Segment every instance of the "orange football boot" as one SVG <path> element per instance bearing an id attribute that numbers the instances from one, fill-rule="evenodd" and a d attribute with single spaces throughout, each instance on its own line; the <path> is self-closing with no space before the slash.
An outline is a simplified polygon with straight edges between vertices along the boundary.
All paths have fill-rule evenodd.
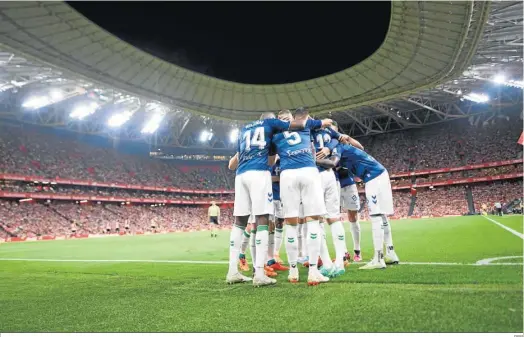
<path id="1" fill-rule="evenodd" d="M 277 262 L 269 266 L 275 271 L 288 271 L 290 268 L 286 266 L 281 265 L 281 264 Z"/>
<path id="2" fill-rule="evenodd" d="M 249 266 L 246 259 L 244 258 L 240 258 L 239 261 L 239 268 L 240 270 L 245 272 L 250 270 Z"/>
<path id="3" fill-rule="evenodd" d="M 274 269 L 270 267 L 266 265 L 267 266 L 264 266 L 265 275 L 269 277 L 276 277 L 278 274 L 273 270 Z"/>

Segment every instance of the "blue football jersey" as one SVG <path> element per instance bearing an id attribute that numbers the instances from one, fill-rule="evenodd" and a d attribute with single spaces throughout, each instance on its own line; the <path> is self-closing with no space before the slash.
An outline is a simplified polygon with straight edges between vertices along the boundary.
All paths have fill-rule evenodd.
<path id="1" fill-rule="evenodd" d="M 239 154 L 239 163 L 236 172 L 237 175 L 248 171 L 268 171 L 272 168 L 268 164 L 268 158 L 273 137 L 276 133 L 288 130 L 291 122 L 283 121 L 273 118 L 255 121 L 244 126 L 239 134 L 238 140 L 237 151 Z"/>
<path id="2" fill-rule="evenodd" d="M 280 159 L 280 165 L 281 171 L 306 167 L 316 167 L 315 159 L 313 155 L 311 131 L 321 127 L 321 121 L 315 120 L 308 120 L 305 129 L 291 132 L 287 131 L 277 134 L 273 137 L 273 141 Z"/>
<path id="3" fill-rule="evenodd" d="M 273 200 L 280 200 L 280 185 L 279 181 L 272 183 L 273 196 Z M 277 160 L 273 166 L 271 170 L 271 175 L 277 177 L 281 176 L 280 175 L 280 160 Z"/>
<path id="4" fill-rule="evenodd" d="M 345 168 L 349 169 L 350 175 L 358 177 L 365 183 L 375 178 L 381 174 L 386 170 L 384 166 L 371 156 L 364 151 L 350 145 L 342 144 L 338 144 L 337 149 L 340 155 L 340 165 Z M 341 178 L 341 186 L 343 187 L 348 185 L 344 178 Z"/>
<path id="5" fill-rule="evenodd" d="M 325 129 L 318 129 L 312 131 L 312 137 L 315 147 L 315 151 L 319 151 L 326 146 L 329 150 L 333 152 L 336 147 L 339 143 L 337 139 L 341 136 L 337 132 L 329 128 Z M 321 166 L 318 166 L 319 171 L 321 172 L 325 170 L 325 168 Z"/>

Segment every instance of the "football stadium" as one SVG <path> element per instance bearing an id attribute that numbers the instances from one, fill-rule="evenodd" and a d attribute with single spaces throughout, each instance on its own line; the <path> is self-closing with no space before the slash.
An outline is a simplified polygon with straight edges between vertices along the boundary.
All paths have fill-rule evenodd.
<path id="1" fill-rule="evenodd" d="M 459 2 L 391 1 L 386 37 L 372 55 L 344 70 L 307 80 L 280 84 L 246 84 L 213 77 L 167 61 L 115 36 L 64 2 L 0 2 L 0 332 L 206 332 L 339 332 L 523 333 L 523 3 L 519 1 L 467 1 Z"/>

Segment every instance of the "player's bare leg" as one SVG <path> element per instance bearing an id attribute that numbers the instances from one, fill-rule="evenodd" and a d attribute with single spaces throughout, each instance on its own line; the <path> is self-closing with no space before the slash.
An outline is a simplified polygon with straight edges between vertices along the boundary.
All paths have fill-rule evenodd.
<path id="1" fill-rule="evenodd" d="M 238 265 L 237 261 L 239 253 L 242 240 L 243 233 L 246 229 L 247 223 L 249 216 L 237 216 L 235 219 L 235 224 L 231 230 L 230 239 L 229 269 L 226 278 L 226 282 L 230 284 L 237 283 L 247 282 L 252 280 L 252 279 L 241 274 L 238 269 Z"/>
<path id="2" fill-rule="evenodd" d="M 384 240 L 386 248 L 386 252 L 385 257 L 384 259 L 386 264 L 397 264 L 399 263 L 399 259 L 394 249 L 392 237 L 391 226 L 388 219 L 386 215 L 383 215 L 382 218 L 383 222 Z"/>
<path id="3" fill-rule="evenodd" d="M 353 261 L 360 262 L 362 259 L 360 243 L 361 241 L 361 234 L 360 225 L 358 217 L 358 212 L 354 210 L 348 210 L 347 212 L 350 225 L 350 230 L 352 234 L 354 253 Z"/>

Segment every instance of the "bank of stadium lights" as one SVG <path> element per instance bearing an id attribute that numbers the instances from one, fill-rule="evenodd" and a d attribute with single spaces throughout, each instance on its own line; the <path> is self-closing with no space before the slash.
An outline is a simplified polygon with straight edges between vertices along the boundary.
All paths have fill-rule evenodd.
<path id="1" fill-rule="evenodd" d="M 73 118 L 81 120 L 90 115 L 94 113 L 100 106 L 99 104 L 93 101 L 86 103 L 82 103 L 76 106 L 75 107 L 72 111 L 69 116 Z"/>
<path id="2" fill-rule="evenodd" d="M 151 102 L 146 104 L 145 111 L 153 114 L 150 120 L 144 126 L 141 131 L 143 133 L 149 134 L 153 133 L 157 130 L 167 111 L 167 108 L 155 102 Z"/>
<path id="3" fill-rule="evenodd" d="M 108 126 L 114 128 L 119 127 L 128 121 L 131 117 L 134 111 L 130 110 L 124 110 L 123 112 L 117 113 L 110 117 L 108 121 L 107 122 Z"/>
<path id="4" fill-rule="evenodd" d="M 204 142 L 212 140 L 213 134 L 212 130 L 208 131 L 207 130 L 203 130 L 201 133 L 199 138 L 200 142 Z"/>
<path id="5" fill-rule="evenodd" d="M 143 133 L 150 134 L 155 132 L 158 128 L 164 116 L 164 114 L 160 113 L 156 113 L 146 124 L 141 131 Z"/>
<path id="6" fill-rule="evenodd" d="M 45 96 L 30 96 L 22 105 L 22 107 L 26 109 L 35 110 L 43 107 L 48 105 L 52 103 L 49 97 Z"/>
<path id="7" fill-rule="evenodd" d="M 31 110 L 35 110 L 55 103 L 64 99 L 64 92 L 59 89 L 51 89 L 48 93 L 31 96 L 23 102 L 22 107 Z"/>
<path id="8" fill-rule="evenodd" d="M 476 103 L 485 103 L 489 101 L 489 96 L 482 94 L 472 92 L 472 93 L 467 94 L 462 97 L 464 99 L 466 99 Z"/>
<path id="9" fill-rule="evenodd" d="M 497 74 L 490 80 L 493 82 L 497 84 L 502 85 L 519 88 L 523 89 L 524 85 L 523 81 L 511 80 L 513 79 L 508 80 L 504 74 Z"/>
<path id="10" fill-rule="evenodd" d="M 231 129 L 230 136 L 230 142 L 232 143 L 236 142 L 238 138 L 239 130 L 240 129 L 236 128 L 232 130 Z"/>

